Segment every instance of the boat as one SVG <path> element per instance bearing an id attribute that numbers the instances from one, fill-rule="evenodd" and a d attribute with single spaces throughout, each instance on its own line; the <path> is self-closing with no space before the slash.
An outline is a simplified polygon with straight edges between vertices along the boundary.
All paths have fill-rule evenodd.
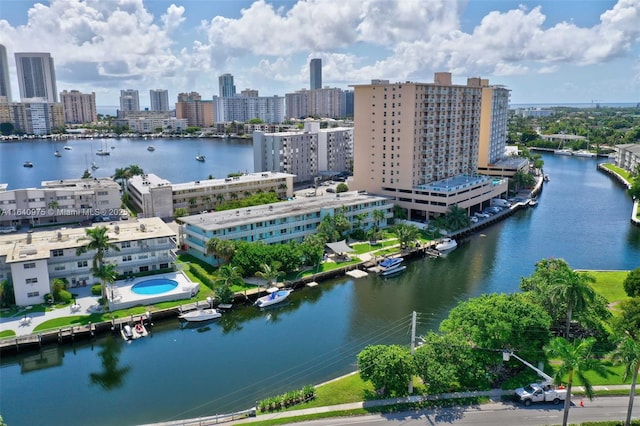
<path id="1" fill-rule="evenodd" d="M 532 198 L 531 200 L 530 198 L 528 205 L 532 207 L 536 207 L 538 203 L 538 200 L 536 198 Z"/>
<path id="2" fill-rule="evenodd" d="M 550 178 L 549 179 L 549 175 L 544 175 L 544 179 L 543 177 L 544 182 L 549 182 Z"/>
<path id="3" fill-rule="evenodd" d="M 204 162 L 205 160 L 205 156 L 200 154 L 195 157 L 195 158 L 197 161 Z"/>
<path id="4" fill-rule="evenodd" d="M 211 308 L 206 309 L 200 309 L 184 313 L 178 316 L 181 319 L 191 322 L 195 322 L 206 321 L 219 318 L 223 315 L 215 309 Z"/>
<path id="5" fill-rule="evenodd" d="M 155 151 L 155 147 L 152 145 L 148 145 L 147 148 L 148 151 Z"/>
<path id="6" fill-rule="evenodd" d="M 100 167 L 94 162 L 96 161 L 92 162 L 91 168 L 92 170 L 96 170 Z"/>
<path id="7" fill-rule="evenodd" d="M 72 147 L 70 146 L 64 146 L 63 149 L 66 150 L 72 150 Z"/>
<path id="8" fill-rule="evenodd" d="M 289 289 L 280 289 L 269 294 L 265 296 L 258 298 L 254 304 L 258 307 L 262 308 L 283 302 L 289 295 L 293 291 Z"/>
<path id="9" fill-rule="evenodd" d="M 554 154 L 559 155 L 573 156 L 573 151 L 569 149 L 557 149 L 559 150 L 554 150 Z"/>
<path id="10" fill-rule="evenodd" d="M 54 152 L 54 156 L 56 157 L 60 157 L 62 156 L 60 152 L 57 150 Z"/>
<path id="11" fill-rule="evenodd" d="M 394 258 L 387 258 L 382 261 L 378 266 L 379 274 L 383 276 L 386 276 L 404 271 L 407 268 L 402 263 L 404 259 L 400 257 Z"/>
<path id="12" fill-rule="evenodd" d="M 101 149 L 96 152 L 96 155 L 101 156 L 106 156 L 110 155 L 110 152 L 102 149 Z"/>
<path id="13" fill-rule="evenodd" d="M 580 150 L 573 152 L 573 156 L 584 157 L 592 158 L 596 156 L 596 154 L 587 150 Z"/>
<path id="14" fill-rule="evenodd" d="M 443 238 L 435 247 L 436 250 L 442 254 L 444 254 L 448 253 L 452 251 L 457 247 L 457 243 L 454 239 L 448 238 Z"/>
<path id="15" fill-rule="evenodd" d="M 25 167 L 29 168 L 33 167 L 33 163 L 28 161 L 26 161 L 23 163 L 23 167 Z"/>
<path id="16" fill-rule="evenodd" d="M 138 321 L 133 327 L 128 324 L 124 325 L 121 330 L 121 335 L 124 340 L 128 341 L 137 339 L 149 335 L 143 323 Z"/>

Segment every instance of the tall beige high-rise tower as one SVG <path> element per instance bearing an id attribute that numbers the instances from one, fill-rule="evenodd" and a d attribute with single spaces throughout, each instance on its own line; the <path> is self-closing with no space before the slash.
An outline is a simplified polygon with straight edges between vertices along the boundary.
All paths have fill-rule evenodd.
<path id="1" fill-rule="evenodd" d="M 93 92 L 89 94 L 82 93 L 77 90 L 73 90 L 69 91 L 65 90 L 59 94 L 64 111 L 64 119 L 66 123 L 72 123 L 76 124 L 81 123 L 89 123 L 97 121 L 97 110 L 95 93 Z"/>
<path id="2" fill-rule="evenodd" d="M 406 210 L 409 218 L 416 220 L 425 220 L 446 213 L 453 204 L 471 210 L 506 192 L 507 182 L 477 175 L 479 153 L 483 87 L 480 79 L 469 79 L 466 85 L 453 84 L 451 73 L 435 73 L 434 83 L 390 83 L 385 80 L 373 80 L 370 85 L 354 85 L 354 188 L 392 197 L 395 203 Z"/>

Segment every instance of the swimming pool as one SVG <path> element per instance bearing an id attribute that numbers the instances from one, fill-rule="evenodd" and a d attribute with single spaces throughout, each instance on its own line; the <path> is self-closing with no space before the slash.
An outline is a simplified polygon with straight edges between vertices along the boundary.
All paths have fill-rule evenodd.
<path id="1" fill-rule="evenodd" d="M 166 278 L 160 278 L 156 279 L 151 279 L 147 280 L 134 284 L 131 288 L 132 292 L 143 295 L 153 295 L 165 293 L 174 289 L 178 286 L 178 282 L 174 280 Z"/>

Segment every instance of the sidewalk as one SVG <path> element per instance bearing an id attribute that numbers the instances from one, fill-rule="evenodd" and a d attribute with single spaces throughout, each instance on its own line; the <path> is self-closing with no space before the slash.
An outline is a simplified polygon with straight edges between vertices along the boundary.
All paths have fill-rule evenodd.
<path id="1" fill-rule="evenodd" d="M 0 331 L 13 330 L 17 337 L 33 334 L 35 327 L 51 319 L 80 315 L 88 315 L 96 311 L 99 307 L 99 296 L 91 296 L 91 286 L 85 287 L 75 287 L 70 289 L 72 293 L 77 294 L 76 301 L 76 307 L 66 306 L 61 308 L 57 308 L 44 312 L 32 312 L 30 307 L 24 307 L 17 313 L 10 317 L 6 317 L 0 318 Z M 23 320 L 26 318 L 30 319 L 27 321 Z"/>

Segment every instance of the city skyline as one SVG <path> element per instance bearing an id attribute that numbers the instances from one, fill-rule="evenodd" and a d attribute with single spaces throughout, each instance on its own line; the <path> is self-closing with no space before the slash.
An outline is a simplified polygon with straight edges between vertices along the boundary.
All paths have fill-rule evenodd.
<path id="1" fill-rule="evenodd" d="M 500 1 L 428 0 L 341 2 L 330 0 L 289 1 L 242 0 L 231 2 L 114 0 L 106 2 L 54 0 L 40 4 L 33 1 L 5 0 L 0 11 L 0 44 L 6 45 L 12 93 L 18 93 L 15 52 L 48 52 L 55 60 L 58 89 L 95 92 L 98 106 L 118 105 L 119 90 L 133 88 L 144 93 L 157 88 L 170 89 L 169 98 L 172 104 L 179 92 L 199 91 L 206 100 L 218 94 L 218 76 L 232 73 L 238 90 L 257 89 L 262 96 L 284 95 L 309 86 L 310 59 L 322 59 L 323 86 L 346 88 L 353 84 L 367 84 L 373 79 L 425 82 L 436 72 L 452 72 L 462 84 L 467 77 L 482 77 L 510 88 L 513 104 L 538 103 L 639 102 L 640 94 L 640 0 L 540 1 Z"/>

